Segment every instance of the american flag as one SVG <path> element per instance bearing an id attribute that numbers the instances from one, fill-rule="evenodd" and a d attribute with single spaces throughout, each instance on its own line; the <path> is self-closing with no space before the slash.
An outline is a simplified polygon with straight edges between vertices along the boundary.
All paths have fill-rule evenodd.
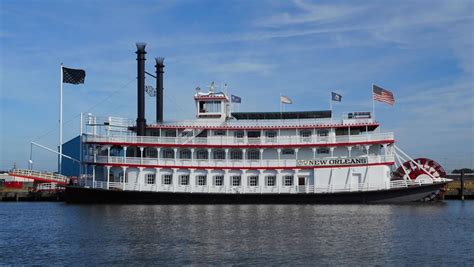
<path id="1" fill-rule="evenodd" d="M 395 101 L 393 94 L 393 93 L 387 90 L 382 88 L 375 85 L 372 85 L 373 97 L 373 99 L 378 101 L 386 103 L 392 105 L 394 105 Z"/>

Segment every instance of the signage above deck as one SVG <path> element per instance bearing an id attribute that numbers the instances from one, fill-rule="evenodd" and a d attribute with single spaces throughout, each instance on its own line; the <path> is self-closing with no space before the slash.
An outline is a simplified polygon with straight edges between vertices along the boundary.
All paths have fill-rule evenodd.
<path id="1" fill-rule="evenodd" d="M 332 158 L 324 159 L 302 160 L 297 160 L 297 166 L 337 166 L 358 165 L 364 165 L 368 164 L 368 158 L 366 157 L 359 157 L 355 158 Z"/>

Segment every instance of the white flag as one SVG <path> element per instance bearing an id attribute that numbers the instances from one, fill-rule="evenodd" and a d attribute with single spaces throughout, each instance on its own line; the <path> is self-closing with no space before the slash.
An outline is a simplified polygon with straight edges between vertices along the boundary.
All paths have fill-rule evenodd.
<path id="1" fill-rule="evenodd" d="M 280 98 L 281 103 L 288 104 L 292 104 L 292 100 L 290 99 L 286 96 L 281 95 Z"/>

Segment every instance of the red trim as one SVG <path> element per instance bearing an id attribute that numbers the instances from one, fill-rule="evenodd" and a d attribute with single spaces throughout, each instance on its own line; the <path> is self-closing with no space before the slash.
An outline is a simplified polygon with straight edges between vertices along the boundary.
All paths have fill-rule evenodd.
<path id="1" fill-rule="evenodd" d="M 373 126 L 378 127 L 380 123 L 374 123 L 366 124 L 360 123 L 362 124 L 352 124 L 348 125 L 340 124 L 330 124 L 332 125 L 326 124 L 311 125 L 289 126 L 282 126 L 284 125 L 276 126 L 188 126 L 166 125 L 159 125 L 161 124 L 153 125 L 147 125 L 147 129 L 195 129 L 218 130 L 228 130 L 226 129 L 233 130 L 275 130 L 282 129 L 280 130 L 297 129 L 312 129 L 335 128 L 341 128 L 369 127 Z"/>
<path id="2" fill-rule="evenodd" d="M 395 162 L 376 163 L 372 163 L 361 165 L 347 165 L 315 166 L 285 166 L 253 167 L 214 167 L 192 166 L 185 166 L 163 165 L 149 165 L 137 164 L 115 163 L 97 163 L 87 162 L 86 164 L 103 166 L 120 167 L 126 166 L 129 167 L 134 167 L 139 168 L 137 167 L 152 168 L 160 168 L 175 169 L 173 168 L 182 169 L 202 169 L 223 170 L 227 169 L 232 170 L 256 170 L 263 169 L 267 170 L 269 169 L 273 170 L 280 169 L 284 170 L 293 169 L 304 169 L 327 168 L 338 168 L 359 167 L 363 167 L 385 165 L 393 165 Z"/>
<path id="3" fill-rule="evenodd" d="M 57 180 L 52 180 L 36 177 L 31 176 L 21 175 L 10 173 L 8 174 L 11 176 L 22 178 L 33 179 L 35 181 L 41 182 L 54 183 L 61 185 L 66 185 L 66 183 L 65 182 L 55 181 Z"/>
<path id="4" fill-rule="evenodd" d="M 224 96 L 195 96 L 194 99 L 197 100 L 226 100 L 228 99 Z"/>
<path id="5" fill-rule="evenodd" d="M 251 145 L 253 144 L 245 145 L 219 145 L 197 144 L 165 144 L 143 143 L 117 142 L 84 142 L 89 144 L 112 145 L 126 146 L 159 147 L 195 147 L 202 148 L 200 147 L 211 148 L 277 148 L 300 147 L 336 147 L 343 146 L 360 145 L 377 144 L 394 143 L 394 140 L 381 140 L 379 141 L 353 142 L 338 143 L 328 144 L 293 144 L 271 145 L 263 145 L 259 144 Z"/>

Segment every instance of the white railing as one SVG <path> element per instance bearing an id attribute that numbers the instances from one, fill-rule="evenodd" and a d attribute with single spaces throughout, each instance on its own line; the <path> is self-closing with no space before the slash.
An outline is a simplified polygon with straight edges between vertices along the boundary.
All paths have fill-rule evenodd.
<path id="1" fill-rule="evenodd" d="M 142 136 L 138 136 L 88 135 L 84 136 L 84 142 L 122 143 L 137 144 L 135 145 L 146 144 L 164 144 L 187 145 L 199 144 L 200 145 L 220 145 L 224 146 L 229 145 L 289 145 L 312 144 L 325 144 L 348 143 L 355 143 L 391 140 L 395 139 L 393 133 L 390 132 L 386 133 L 378 133 L 354 135 L 334 136 L 318 136 L 314 135 L 306 137 L 302 137 L 297 135 L 291 136 L 278 136 L 274 138 L 268 138 L 264 137 L 258 138 L 251 138 L 245 137 L 239 138 L 231 136 L 224 136 L 198 137 L 190 139 L 190 137 L 164 137 Z"/>
<path id="2" fill-rule="evenodd" d="M 297 159 L 283 159 L 279 160 L 275 159 L 269 160 L 264 159 L 260 160 L 244 160 L 226 159 L 222 160 L 214 159 L 173 159 L 153 158 L 117 157 L 97 156 L 94 162 L 94 157 L 90 156 L 84 158 L 85 161 L 91 163 L 98 163 L 105 164 L 109 163 L 114 164 L 127 164 L 157 166 L 195 167 L 210 167 L 214 168 L 237 167 L 241 168 L 258 167 L 297 167 Z M 377 156 L 368 156 L 368 163 L 371 164 L 391 162 L 394 162 L 394 157 L 390 155 L 381 155 Z M 346 157 L 333 157 L 339 159 L 343 159 Z M 325 159 L 331 159 L 331 157 L 325 157 Z"/>
<path id="3" fill-rule="evenodd" d="M 31 177 L 31 179 L 39 178 L 42 179 L 56 182 L 61 183 L 65 183 L 66 185 L 69 181 L 69 177 L 55 173 L 49 172 L 38 171 L 19 169 L 14 169 L 9 172 L 10 177 L 11 176 L 20 176 L 28 178 Z"/>

